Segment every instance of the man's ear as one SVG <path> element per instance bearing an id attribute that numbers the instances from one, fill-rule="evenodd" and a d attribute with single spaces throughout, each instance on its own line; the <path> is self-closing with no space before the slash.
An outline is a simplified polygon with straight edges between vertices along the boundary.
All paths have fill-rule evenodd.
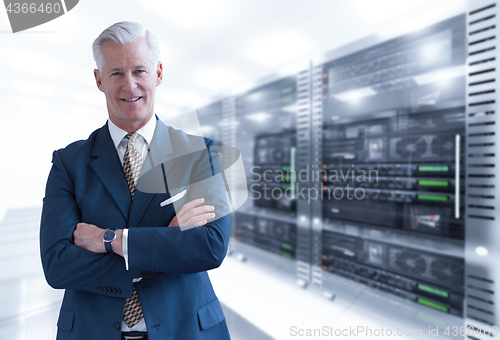
<path id="1" fill-rule="evenodd" d="M 101 79 L 100 71 L 98 69 L 94 69 L 94 75 L 96 82 L 96 84 L 98 88 L 101 92 L 105 92 L 104 91 Z"/>
<path id="2" fill-rule="evenodd" d="M 163 62 L 159 61 L 156 70 L 156 76 L 157 74 L 156 82 L 156 86 L 158 86 L 162 83 L 163 77 L 163 70 L 162 63 Z"/>

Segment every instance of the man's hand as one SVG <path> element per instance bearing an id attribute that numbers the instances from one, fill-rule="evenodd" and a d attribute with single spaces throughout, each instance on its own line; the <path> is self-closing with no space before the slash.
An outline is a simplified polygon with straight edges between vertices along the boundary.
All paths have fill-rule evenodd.
<path id="1" fill-rule="evenodd" d="M 102 237 L 104 233 L 107 229 L 102 229 L 94 225 L 85 223 L 78 223 L 73 234 L 74 244 L 94 253 L 106 253 L 106 251 Z M 112 243 L 112 248 L 115 253 L 123 257 L 122 248 L 122 237 L 123 229 L 118 229 L 115 231 L 116 235 L 116 239 Z"/>
<path id="2" fill-rule="evenodd" d="M 215 214 L 210 212 L 214 210 L 214 206 L 209 205 L 199 206 L 204 203 L 204 198 L 200 198 L 185 204 L 171 221 L 168 227 L 174 227 L 192 225 L 204 226 L 209 220 L 215 218 Z"/>

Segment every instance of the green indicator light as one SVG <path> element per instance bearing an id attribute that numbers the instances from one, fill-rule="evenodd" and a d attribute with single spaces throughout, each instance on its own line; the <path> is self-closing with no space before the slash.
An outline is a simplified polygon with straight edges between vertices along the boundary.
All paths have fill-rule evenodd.
<path id="1" fill-rule="evenodd" d="M 282 184 L 281 189 L 286 190 L 291 188 L 291 186 L 289 185 L 283 185 Z"/>
<path id="2" fill-rule="evenodd" d="M 448 298 L 449 295 L 448 292 L 430 287 L 425 285 L 419 284 L 418 285 L 418 289 L 437 295 Z"/>
<path id="3" fill-rule="evenodd" d="M 283 244 L 281 245 L 283 249 L 292 250 L 293 250 L 293 247 L 290 245 L 285 243 L 281 243 Z"/>
<path id="4" fill-rule="evenodd" d="M 289 259 L 291 259 L 294 257 L 290 254 L 286 253 L 281 253 L 281 256 Z"/>
<path id="5" fill-rule="evenodd" d="M 288 87 L 283 89 L 282 90 L 282 94 L 285 94 L 291 92 L 293 89 L 293 87 Z"/>
<path id="6" fill-rule="evenodd" d="M 450 184 L 449 183 L 448 181 L 442 181 L 424 180 L 419 180 L 418 183 L 418 185 L 423 186 L 435 186 L 446 187 Z"/>
<path id="7" fill-rule="evenodd" d="M 443 201 L 448 201 L 448 197 L 447 196 L 431 195 L 417 195 L 417 198 L 420 200 L 425 200 L 440 201 L 445 202 Z"/>
<path id="8" fill-rule="evenodd" d="M 283 176 L 283 180 L 286 181 L 290 181 L 290 176 Z"/>
<path id="9" fill-rule="evenodd" d="M 283 98 L 282 99 L 282 103 L 287 103 L 293 100 L 293 97 L 291 96 Z"/>
<path id="10" fill-rule="evenodd" d="M 448 308 L 442 305 L 429 301 L 424 299 L 418 298 L 417 301 L 419 303 L 427 306 L 444 312 L 448 312 Z"/>
<path id="11" fill-rule="evenodd" d="M 419 166 L 418 169 L 418 171 L 425 172 L 448 172 L 449 170 L 449 166 Z"/>
<path id="12" fill-rule="evenodd" d="M 287 171 L 291 170 L 291 167 L 289 166 L 285 166 L 281 168 L 283 169 L 281 170 Z"/>

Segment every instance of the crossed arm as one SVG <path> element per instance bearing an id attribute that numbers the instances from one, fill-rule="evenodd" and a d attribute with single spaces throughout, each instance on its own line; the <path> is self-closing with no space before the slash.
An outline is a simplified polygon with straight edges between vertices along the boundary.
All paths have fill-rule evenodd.
<path id="1" fill-rule="evenodd" d="M 214 211 L 214 206 L 210 205 L 201 205 L 204 203 L 204 199 L 200 198 L 185 204 L 169 223 L 168 227 L 176 227 L 192 225 L 204 226 L 209 222 L 207 221 L 214 218 L 215 214 L 210 211 Z M 78 223 L 73 234 L 74 245 L 81 247 L 93 253 L 106 253 L 106 251 L 102 237 L 106 230 L 92 224 L 88 224 L 81 222 L 83 223 Z M 123 256 L 123 248 L 122 241 L 123 229 L 116 229 L 116 238 L 112 243 L 112 248 L 114 253 Z"/>

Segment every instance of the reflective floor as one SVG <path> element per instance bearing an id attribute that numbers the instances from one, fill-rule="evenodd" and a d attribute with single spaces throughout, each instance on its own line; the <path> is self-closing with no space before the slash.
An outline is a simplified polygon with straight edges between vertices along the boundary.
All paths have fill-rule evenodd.
<path id="1" fill-rule="evenodd" d="M 7 211 L 0 224 L 0 340 L 46 340 L 55 339 L 57 319 L 63 291 L 53 289 L 46 283 L 42 270 L 39 252 L 39 239 L 40 207 L 34 207 L 11 210 Z M 223 309 L 226 316 L 227 323 L 233 340 L 266 340 L 271 338 L 231 309 L 223 304 Z"/>
<path id="2" fill-rule="evenodd" d="M 0 224 L 0 340 L 55 339 L 57 315 L 63 291 L 55 290 L 48 286 L 43 275 L 39 252 L 39 239 L 40 207 L 8 210 Z"/>

